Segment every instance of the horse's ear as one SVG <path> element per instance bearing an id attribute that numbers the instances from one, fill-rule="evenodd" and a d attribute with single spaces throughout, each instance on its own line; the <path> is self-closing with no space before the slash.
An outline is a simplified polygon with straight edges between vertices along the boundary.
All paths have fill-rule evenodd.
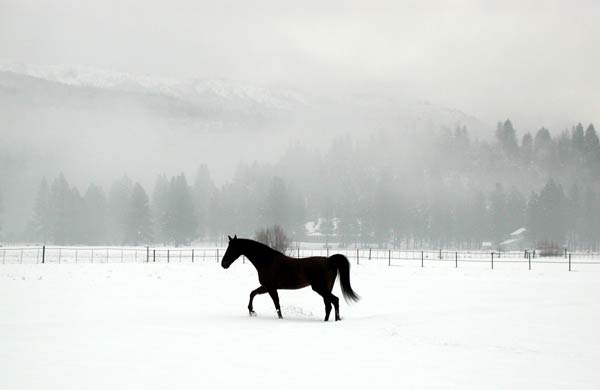
<path id="1" fill-rule="evenodd" d="M 234 239 L 237 239 L 237 235 L 234 235 Z"/>
<path id="2" fill-rule="evenodd" d="M 232 239 L 231 236 L 228 235 L 229 241 L 233 240 Z"/>

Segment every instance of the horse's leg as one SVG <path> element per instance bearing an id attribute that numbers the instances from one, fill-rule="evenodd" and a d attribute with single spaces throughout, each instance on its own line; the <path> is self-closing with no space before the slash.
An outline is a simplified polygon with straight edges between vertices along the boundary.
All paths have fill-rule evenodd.
<path id="1" fill-rule="evenodd" d="M 283 318 L 281 312 L 279 301 L 278 292 L 277 294 L 277 289 L 269 289 L 268 292 L 272 299 L 274 303 L 278 316 L 280 319 Z"/>
<path id="2" fill-rule="evenodd" d="M 332 307 L 332 302 L 330 298 L 331 293 L 318 285 L 311 285 L 312 289 L 317 293 L 323 297 L 323 299 L 325 306 L 325 313 L 326 313 L 324 321 L 328 321 Z"/>
<path id="3" fill-rule="evenodd" d="M 267 292 L 267 290 L 264 286 L 260 286 L 260 287 L 254 290 L 250 293 L 250 298 L 248 306 L 249 313 L 250 317 L 256 314 L 253 309 L 253 300 L 255 296 L 259 294 L 263 294 Z"/>
<path id="4" fill-rule="evenodd" d="M 325 317 L 324 321 L 328 321 L 332 307 L 332 305 L 331 301 L 330 301 L 325 298 L 323 298 L 325 305 L 326 314 Z"/>
<path id="5" fill-rule="evenodd" d="M 335 321 L 337 321 L 341 320 L 339 313 L 339 298 L 334 295 L 330 292 L 325 292 L 327 293 L 323 294 L 325 299 L 327 299 L 331 302 L 332 302 L 335 309 Z"/>

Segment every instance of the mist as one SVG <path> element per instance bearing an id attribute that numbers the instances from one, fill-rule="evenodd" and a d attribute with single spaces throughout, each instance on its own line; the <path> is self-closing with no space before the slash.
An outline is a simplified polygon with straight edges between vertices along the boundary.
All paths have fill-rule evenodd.
<path id="1" fill-rule="evenodd" d="M 297 227 L 326 220 L 336 228 L 343 218 L 355 220 L 354 225 L 374 224 L 364 240 L 383 245 L 413 245 L 421 239 L 428 245 L 479 245 L 486 241 L 501 242 L 513 230 L 534 224 L 526 219 L 535 195 L 561 187 L 565 197 L 576 188 L 594 198 L 599 190 L 594 126 L 600 124 L 600 92 L 597 74 L 600 6 L 594 1 L 568 2 L 509 1 L 497 6 L 488 2 L 347 2 L 305 2 L 297 6 L 275 2 L 219 2 L 177 1 L 166 3 L 145 1 L 65 2 L 3 1 L 0 7 L 0 175 L 2 240 L 33 243 L 42 239 L 30 233 L 36 200 L 43 178 L 50 184 L 62 174 L 70 187 L 83 195 L 91 184 L 101 186 L 106 195 L 125 176 L 145 189 L 156 221 L 156 206 L 153 193 L 162 174 L 169 183 L 183 174 L 192 194 L 199 169 L 208 171 L 210 185 L 194 195 L 197 231 L 177 244 L 227 234 L 226 229 L 249 235 L 267 224 L 282 224 L 300 240 L 308 233 Z M 481 194 L 488 235 L 472 237 L 432 229 L 433 209 L 453 199 L 452 207 Z M 494 194 L 509 194 L 514 187 L 527 204 L 513 222 L 494 220 Z M 291 202 L 287 207 L 304 211 L 269 214 L 269 192 L 280 178 Z M 593 247 L 597 241 L 580 238 L 575 228 L 545 238 Z M 371 205 L 397 206 L 399 223 L 377 219 Z M 251 213 L 211 214 L 225 223 L 208 222 L 210 210 L 220 208 L 253 208 Z M 358 205 L 343 199 L 352 188 L 356 197 L 367 197 L 359 214 L 346 215 Z M 586 149 L 578 149 L 579 123 L 583 133 L 592 125 Z M 426 224 L 407 223 L 421 211 Z M 462 225 L 457 215 L 446 231 Z M 530 152 L 526 136 L 536 140 Z M 105 238 L 120 245 L 124 238 Z"/>

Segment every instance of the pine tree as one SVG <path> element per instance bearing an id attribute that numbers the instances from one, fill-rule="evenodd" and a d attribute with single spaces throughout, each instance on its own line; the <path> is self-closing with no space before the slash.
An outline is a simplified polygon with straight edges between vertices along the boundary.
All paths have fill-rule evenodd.
<path id="1" fill-rule="evenodd" d="M 52 243 L 60 245 L 71 243 L 71 232 L 73 219 L 72 200 L 71 190 L 67 181 L 62 173 L 53 181 L 50 189 L 49 204 L 50 216 L 49 220 L 50 228 L 50 239 Z"/>
<path id="2" fill-rule="evenodd" d="M 506 155 L 511 157 L 517 155 L 518 151 L 518 145 L 516 136 L 516 132 L 511 122 L 508 118 L 504 123 L 498 122 L 496 133 L 496 137 Z"/>
<path id="3" fill-rule="evenodd" d="M 126 237 L 127 223 L 127 219 L 133 184 L 127 176 L 123 176 L 121 179 L 117 180 L 112 184 L 108 198 L 108 223 L 109 239 L 111 243 L 119 245 L 124 244 Z"/>
<path id="4" fill-rule="evenodd" d="M 209 214 L 211 210 L 210 205 L 210 201 L 216 191 L 215 185 L 211 178 L 207 165 L 203 164 L 198 169 L 192 189 L 194 204 L 198 221 L 198 235 L 202 237 L 209 232 L 208 226 L 210 218 Z"/>
<path id="5" fill-rule="evenodd" d="M 135 183 L 132 191 L 127 217 L 126 242 L 133 245 L 148 244 L 153 241 L 151 213 L 148 196 L 143 188 L 139 183 Z"/>
<path id="6" fill-rule="evenodd" d="M 506 196 L 502 184 L 496 183 L 495 189 L 490 196 L 490 213 L 493 239 L 497 243 L 502 242 L 509 232 L 507 231 L 506 210 Z"/>
<path id="7" fill-rule="evenodd" d="M 106 196 L 102 188 L 93 184 L 88 187 L 83 199 L 85 204 L 86 224 L 84 240 L 85 244 L 93 245 L 108 244 L 107 229 L 107 203 Z"/>
<path id="8" fill-rule="evenodd" d="M 178 176 L 172 178 L 169 187 L 168 213 L 169 217 L 167 221 L 167 229 L 170 240 L 169 241 L 177 245 L 189 244 L 197 235 L 197 219 L 192 199 L 191 192 L 184 174 L 183 173 Z"/>
<path id="9" fill-rule="evenodd" d="M 169 208 L 169 182 L 165 174 L 160 174 L 156 180 L 152 200 L 152 214 L 154 217 L 154 229 L 156 236 L 156 240 L 161 243 L 166 244 L 169 240 L 169 227 L 171 218 Z"/>
<path id="10" fill-rule="evenodd" d="M 43 243 L 47 243 L 50 241 L 52 232 L 50 201 L 50 190 L 47 182 L 45 178 L 43 178 L 39 186 L 37 194 L 34 203 L 33 214 L 28 229 L 32 239 Z"/>

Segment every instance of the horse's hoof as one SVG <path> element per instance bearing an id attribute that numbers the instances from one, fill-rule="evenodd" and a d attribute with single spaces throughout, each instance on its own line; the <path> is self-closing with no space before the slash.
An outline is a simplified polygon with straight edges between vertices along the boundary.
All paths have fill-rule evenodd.
<path id="1" fill-rule="evenodd" d="M 249 314 L 250 317 L 254 317 L 256 316 L 256 312 L 254 311 L 250 311 Z"/>

